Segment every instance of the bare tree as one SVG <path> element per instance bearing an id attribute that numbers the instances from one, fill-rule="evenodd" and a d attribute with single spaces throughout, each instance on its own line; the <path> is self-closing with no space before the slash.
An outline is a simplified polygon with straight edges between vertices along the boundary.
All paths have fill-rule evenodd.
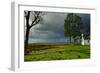
<path id="1" fill-rule="evenodd" d="M 28 43 L 30 30 L 32 27 L 36 25 L 40 22 L 42 18 L 43 12 L 39 11 L 24 11 L 25 18 L 25 22 L 26 26 L 25 24 L 26 29 L 25 42 L 25 46 L 24 53 L 27 54 L 29 53 L 28 47 Z M 29 23 L 31 13 L 33 15 L 32 20 L 32 21 L 33 22 Z"/>

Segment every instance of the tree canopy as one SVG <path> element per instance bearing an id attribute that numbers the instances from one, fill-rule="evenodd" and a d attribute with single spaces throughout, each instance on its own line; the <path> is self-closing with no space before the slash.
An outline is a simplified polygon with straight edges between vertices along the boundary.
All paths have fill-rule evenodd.
<path id="1" fill-rule="evenodd" d="M 74 41 L 77 39 L 77 37 L 81 37 L 81 33 L 82 23 L 82 19 L 80 15 L 78 14 L 72 13 L 68 13 L 68 15 L 66 17 L 64 24 L 65 36 L 68 37 L 69 37 L 70 41 L 71 44 L 72 40 L 73 37 Z M 78 38 L 78 39 L 79 39 L 80 38 Z"/>

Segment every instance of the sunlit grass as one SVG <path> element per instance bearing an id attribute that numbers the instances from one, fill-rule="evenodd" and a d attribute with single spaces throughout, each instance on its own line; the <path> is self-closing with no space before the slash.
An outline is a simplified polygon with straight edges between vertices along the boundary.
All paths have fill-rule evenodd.
<path id="1" fill-rule="evenodd" d="M 77 59 L 89 59 L 90 57 L 90 46 L 88 45 L 83 46 L 81 45 L 69 45 L 65 44 L 59 45 L 39 45 L 41 44 L 37 45 L 39 44 L 36 45 L 33 44 L 29 45 L 30 54 L 29 52 L 29 54 L 24 56 L 24 61 L 41 61 L 56 60 L 62 60 Z"/>

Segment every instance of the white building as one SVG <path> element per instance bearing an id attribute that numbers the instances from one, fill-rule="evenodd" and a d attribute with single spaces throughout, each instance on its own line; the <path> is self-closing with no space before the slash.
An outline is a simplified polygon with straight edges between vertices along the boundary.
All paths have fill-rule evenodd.
<path id="1" fill-rule="evenodd" d="M 81 41 L 82 39 L 81 44 L 84 45 L 90 45 L 90 40 L 85 40 L 83 36 L 83 33 L 82 35 L 81 35 L 82 37 Z"/>

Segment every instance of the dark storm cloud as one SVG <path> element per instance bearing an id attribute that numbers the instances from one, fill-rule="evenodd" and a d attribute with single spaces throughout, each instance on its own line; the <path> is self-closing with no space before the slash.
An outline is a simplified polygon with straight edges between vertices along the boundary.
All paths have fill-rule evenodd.
<path id="1" fill-rule="evenodd" d="M 37 42 L 42 42 L 40 41 L 45 42 L 56 42 L 54 41 L 63 42 L 65 40 L 64 33 L 64 27 L 63 23 L 64 25 L 64 20 L 67 14 L 61 13 L 55 13 L 49 12 L 51 13 L 47 12 L 45 16 L 44 14 L 43 18 L 42 16 L 43 20 L 43 21 L 39 23 L 41 24 L 38 24 L 32 28 L 30 32 L 30 36 L 29 36 L 31 40 L 28 42 L 32 42 L 33 41 L 33 43 L 39 41 Z M 33 38 L 34 40 L 32 40 Z"/>
<path id="2" fill-rule="evenodd" d="M 90 14 L 80 14 L 80 15 L 82 18 L 82 24 L 83 26 L 82 29 L 83 27 L 82 32 L 87 32 L 85 31 L 89 28 L 86 26 L 90 26 Z"/>
<path id="3" fill-rule="evenodd" d="M 34 28 L 35 30 L 44 31 L 49 31 L 55 33 L 62 34 L 64 30 L 64 26 L 63 23 L 64 25 L 64 20 L 66 16 L 66 14 L 56 13 L 47 13 L 47 15 L 44 15 L 43 18 L 43 23 L 42 21 L 40 27 L 36 28 Z"/>
<path id="4" fill-rule="evenodd" d="M 33 27 L 32 28 L 30 32 L 29 39 L 29 43 L 43 43 L 58 42 L 66 42 L 67 39 L 65 38 L 64 33 L 64 21 L 67 15 L 67 13 L 61 13 L 47 12 L 43 17 L 42 15 L 43 20 L 44 21 L 42 21 L 38 24 Z M 82 18 L 82 20 L 84 28 L 86 28 L 87 24 L 89 24 L 89 22 L 90 18 L 88 14 L 80 14 L 80 15 Z M 33 19 L 32 16 L 31 17 L 30 21 Z"/>

